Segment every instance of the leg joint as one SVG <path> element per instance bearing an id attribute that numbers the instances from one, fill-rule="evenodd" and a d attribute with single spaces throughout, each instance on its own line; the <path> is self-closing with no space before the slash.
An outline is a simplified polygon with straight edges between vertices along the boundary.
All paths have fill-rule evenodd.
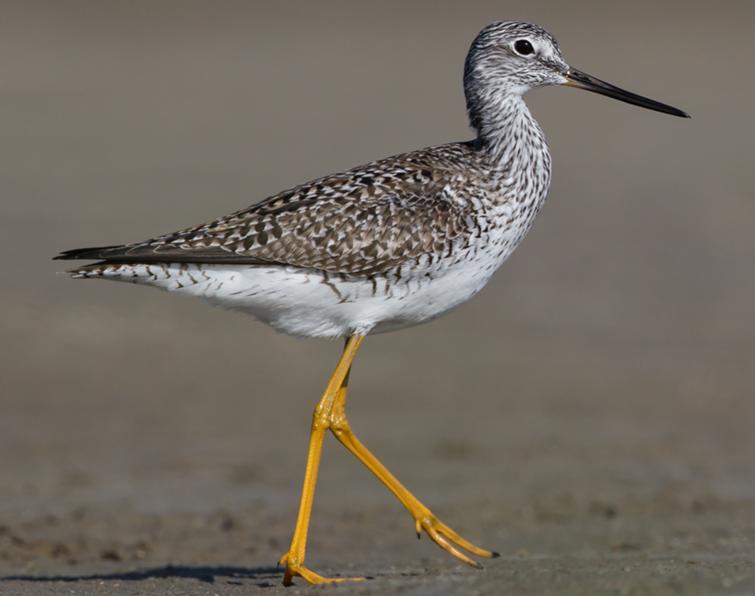
<path id="1" fill-rule="evenodd" d="M 325 430 L 331 427 L 330 418 L 326 415 L 322 414 L 318 412 L 315 412 L 312 419 L 311 429 L 312 431 Z"/>
<path id="2" fill-rule="evenodd" d="M 316 407 L 313 413 L 311 429 L 314 430 L 323 430 L 330 427 L 330 421 L 332 417 L 332 404 L 324 403 L 324 398 Z"/>
<path id="3" fill-rule="evenodd" d="M 352 431 L 348 420 L 344 413 L 332 414 L 329 421 L 329 427 L 334 434 L 338 435 Z"/>

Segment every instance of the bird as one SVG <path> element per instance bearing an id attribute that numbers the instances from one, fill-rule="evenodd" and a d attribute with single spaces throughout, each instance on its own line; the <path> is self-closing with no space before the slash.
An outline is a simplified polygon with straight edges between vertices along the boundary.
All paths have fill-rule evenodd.
<path id="1" fill-rule="evenodd" d="M 551 180 L 551 159 L 544 133 L 524 102 L 524 94 L 533 88 L 561 85 L 582 89 L 662 113 L 689 118 L 684 111 L 627 91 L 568 65 L 555 38 L 541 26 L 519 21 L 497 21 L 483 28 L 471 43 L 464 65 L 463 86 L 473 138 L 400 154 L 300 184 L 231 214 L 197 226 L 135 243 L 68 250 L 53 258 L 67 260 L 96 260 L 68 271 L 75 278 L 102 279 L 129 282 L 202 298 L 218 306 L 246 313 L 284 333 L 296 336 L 344 339 L 344 348 L 313 414 L 304 479 L 297 518 L 289 548 L 280 559 L 284 585 L 291 585 L 296 577 L 313 584 L 365 579 L 358 577 L 325 577 L 305 565 L 307 538 L 324 437 L 329 431 L 393 493 L 412 516 L 418 537 L 424 533 L 441 548 L 469 566 L 481 567 L 477 559 L 499 556 L 461 537 L 418 499 L 356 438 L 345 412 L 351 365 L 366 336 L 428 322 L 469 300 L 480 291 L 521 242 L 545 202 Z"/>

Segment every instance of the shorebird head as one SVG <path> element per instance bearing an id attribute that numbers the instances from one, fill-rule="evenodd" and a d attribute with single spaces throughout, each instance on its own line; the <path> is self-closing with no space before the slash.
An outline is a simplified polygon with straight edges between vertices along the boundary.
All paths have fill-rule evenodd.
<path id="1" fill-rule="evenodd" d="M 484 28 L 473 42 L 466 59 L 464 79 L 468 106 L 473 119 L 475 105 L 481 103 L 490 105 L 508 95 L 521 95 L 533 88 L 549 85 L 565 85 L 594 92 L 645 108 L 681 117 L 690 117 L 685 112 L 673 107 L 624 90 L 574 68 L 565 61 L 554 37 L 542 27 L 525 22 L 503 21 L 494 23 Z"/>

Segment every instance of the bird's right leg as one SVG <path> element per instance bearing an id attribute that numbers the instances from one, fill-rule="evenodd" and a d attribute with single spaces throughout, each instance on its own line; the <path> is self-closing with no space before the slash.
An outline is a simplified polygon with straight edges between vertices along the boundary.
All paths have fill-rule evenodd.
<path id="1" fill-rule="evenodd" d="M 359 580 L 364 578 L 326 578 L 305 567 L 304 562 L 309 524 L 314 497 L 324 435 L 330 425 L 333 405 L 347 378 L 352 363 L 364 336 L 353 336 L 347 339 L 340 359 L 324 393 L 313 414 L 309 448 L 300 505 L 296 525 L 289 550 L 279 560 L 279 565 L 285 565 L 284 585 L 291 585 L 293 576 L 300 576 L 306 581 L 313 584 L 336 582 L 351 580 Z"/>
<path id="2" fill-rule="evenodd" d="M 464 538 L 436 517 L 431 510 L 416 498 L 357 438 L 352 431 L 345 413 L 345 407 L 349 374 L 347 373 L 334 401 L 329 427 L 337 439 L 371 471 L 397 498 L 414 518 L 417 536 L 423 531 L 441 548 L 468 565 L 479 568 L 479 564 L 462 552 L 457 547 L 481 557 L 492 558 L 499 556 L 497 553 L 478 547 Z"/>

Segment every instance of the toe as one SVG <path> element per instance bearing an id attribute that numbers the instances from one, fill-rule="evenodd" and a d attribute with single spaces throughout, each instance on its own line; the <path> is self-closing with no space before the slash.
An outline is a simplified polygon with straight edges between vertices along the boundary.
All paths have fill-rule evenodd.
<path id="1" fill-rule="evenodd" d="M 361 577 L 326 577 L 319 574 L 306 567 L 300 565 L 294 566 L 288 565 L 283 580 L 283 586 L 291 586 L 293 582 L 293 577 L 300 577 L 308 583 L 313 585 L 357 581 L 363 581 L 367 578 Z"/>
<path id="2" fill-rule="evenodd" d="M 492 551 L 478 547 L 465 539 L 449 527 L 443 523 L 438 521 L 436 527 L 438 532 L 440 533 L 453 543 L 467 551 L 478 556 L 486 558 L 494 558 L 498 555 Z"/>
<path id="3" fill-rule="evenodd" d="M 466 564 L 476 568 L 482 568 L 481 565 L 459 550 L 453 545 L 431 524 L 423 524 L 423 528 L 432 540 L 440 547 L 453 556 Z"/>
<path id="4" fill-rule="evenodd" d="M 478 556 L 488 558 L 494 558 L 500 555 L 497 553 L 478 547 L 462 537 L 456 532 L 433 516 L 416 519 L 416 528 L 419 536 L 420 530 L 425 531 L 435 543 L 458 559 L 469 565 L 481 569 L 481 565 L 460 551 L 458 547 Z"/>

